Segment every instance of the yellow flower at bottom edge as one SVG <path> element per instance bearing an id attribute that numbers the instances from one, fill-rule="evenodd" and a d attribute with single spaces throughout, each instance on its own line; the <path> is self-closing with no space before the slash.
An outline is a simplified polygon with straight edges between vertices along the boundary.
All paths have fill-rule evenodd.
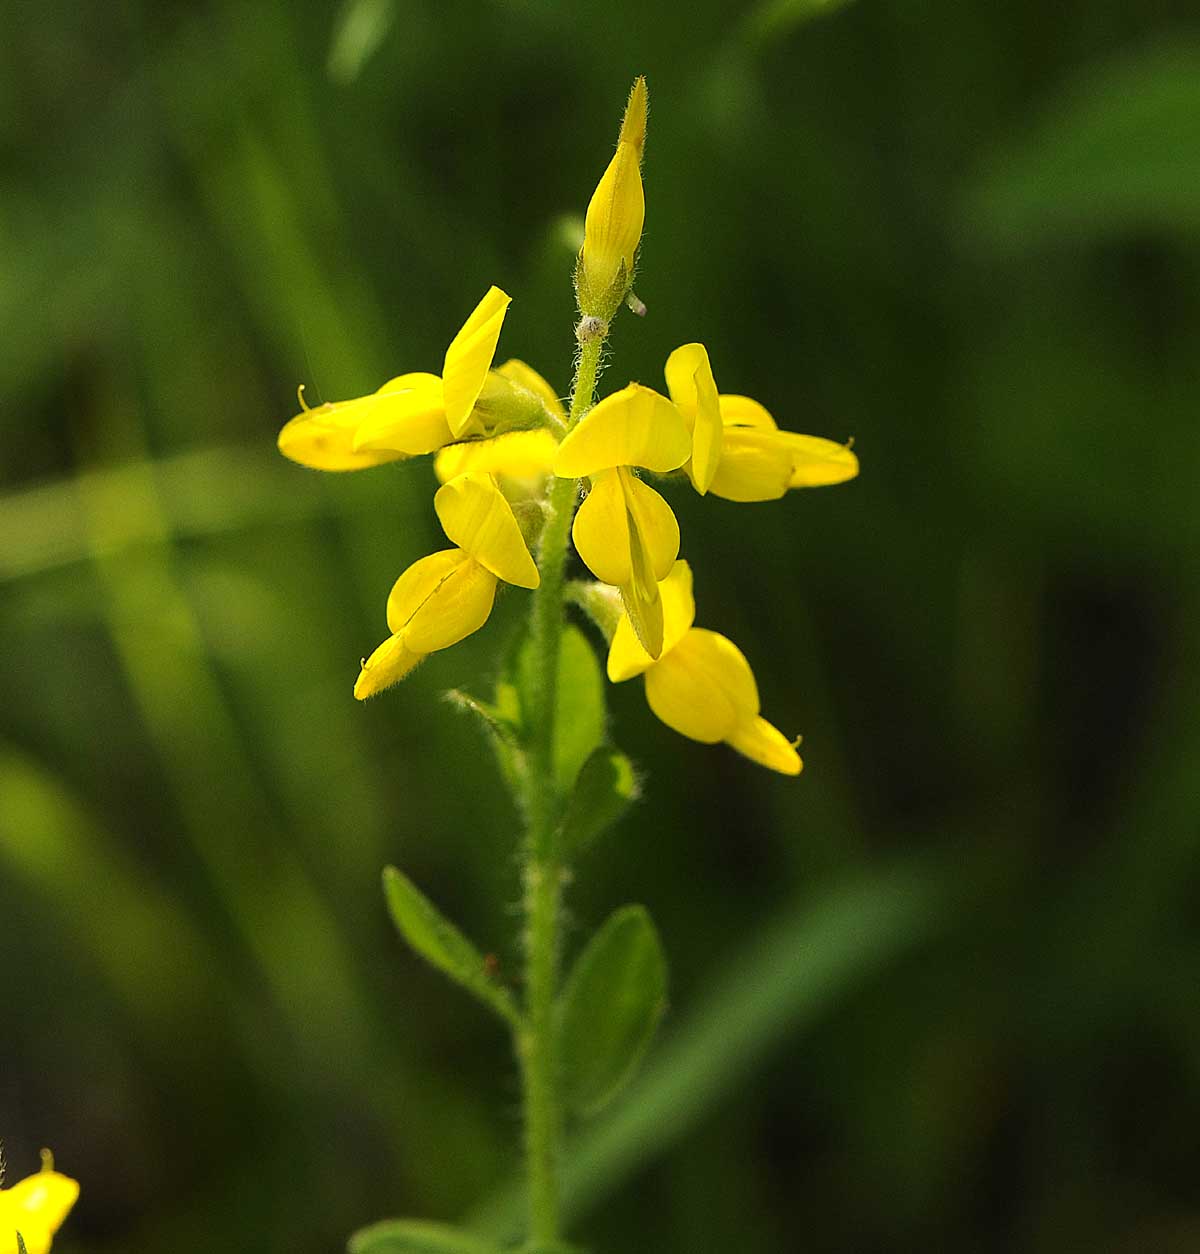
<path id="1" fill-rule="evenodd" d="M 364 662 L 353 695 L 365 700 L 402 679 L 428 654 L 454 645 L 483 626 L 491 612 L 498 580 L 533 589 L 541 581 L 512 510 L 490 475 L 473 472 L 461 475 L 438 490 L 434 505 L 446 534 L 457 546 L 419 559 L 402 574 L 393 587 L 387 602 L 387 623 L 392 634 Z"/>
<path id="2" fill-rule="evenodd" d="M 724 742 L 759 764 L 786 775 L 799 775 L 803 764 L 792 743 L 760 715 L 760 701 L 755 679 L 747 660 L 734 643 L 718 633 L 692 626 L 695 614 L 691 569 L 685 561 L 678 561 L 660 587 L 664 618 L 663 651 L 657 662 L 640 646 L 627 615 L 623 615 L 612 638 L 606 670 L 611 681 L 619 683 L 644 673 L 647 701 L 658 718 L 678 733 L 703 743 Z"/>
<path id="3" fill-rule="evenodd" d="M 18 1182 L 11 1189 L 0 1189 L 0 1254 L 18 1254 L 17 1234 L 19 1230 L 28 1254 L 48 1254 L 53 1239 L 78 1197 L 80 1189 L 78 1182 L 47 1167 L 41 1171 Z"/>

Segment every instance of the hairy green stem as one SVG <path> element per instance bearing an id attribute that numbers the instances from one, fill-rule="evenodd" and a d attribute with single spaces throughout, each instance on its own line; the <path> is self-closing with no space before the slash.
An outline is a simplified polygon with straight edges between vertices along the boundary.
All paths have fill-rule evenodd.
<path id="1" fill-rule="evenodd" d="M 524 858 L 524 898 L 526 941 L 526 1023 L 518 1038 L 524 1089 L 525 1149 L 529 1199 L 529 1237 L 535 1243 L 553 1243 L 559 1236 L 559 1150 L 562 1118 L 558 1093 L 558 1070 L 554 1018 L 559 969 L 562 868 L 556 843 L 560 799 L 554 772 L 554 726 L 557 703 L 558 662 L 563 620 L 564 568 L 577 488 L 573 479 L 553 479 L 538 557 L 540 585 L 535 593 L 531 614 L 531 637 L 535 661 L 534 689 L 530 696 L 528 794 L 526 798 L 528 829 Z M 582 344 L 571 397 L 569 427 L 573 427 L 592 405 L 603 344 L 602 334 Z"/>

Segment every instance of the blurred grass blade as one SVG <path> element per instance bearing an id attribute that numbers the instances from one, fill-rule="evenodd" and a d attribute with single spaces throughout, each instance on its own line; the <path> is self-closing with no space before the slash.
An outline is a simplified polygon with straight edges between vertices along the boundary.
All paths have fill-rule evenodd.
<path id="1" fill-rule="evenodd" d="M 754 45 L 763 45 L 784 36 L 802 23 L 835 12 L 848 4 L 851 0 L 763 0 L 745 17 L 744 28 L 747 42 Z"/>
<path id="2" fill-rule="evenodd" d="M 334 81 L 343 84 L 351 82 L 360 74 L 365 64 L 378 49 L 395 22 L 395 0 L 348 0 L 339 14 L 328 58 L 328 73 Z"/>
<path id="3" fill-rule="evenodd" d="M 657 1052 L 654 1061 L 611 1115 L 583 1134 L 569 1150 L 564 1166 L 564 1207 L 576 1216 L 609 1196 L 628 1176 L 668 1149 L 752 1071 L 782 1038 L 810 1025 L 872 975 L 893 962 L 946 921 L 949 911 L 940 873 L 910 866 L 887 873 L 871 874 L 833 888 L 766 929 L 713 982 L 707 1000 Z M 475 1226 L 499 1240 L 515 1237 L 521 1229 L 524 1191 L 514 1184 L 491 1198 L 478 1212 Z"/>
<path id="4" fill-rule="evenodd" d="M 520 1016 L 508 990 L 496 984 L 489 978 L 484 957 L 477 949 L 404 874 L 394 867 L 386 867 L 383 874 L 385 898 L 394 923 L 409 946 L 429 963 L 447 975 L 510 1023 L 519 1024 Z"/>
<path id="5" fill-rule="evenodd" d="M 608 1104 L 633 1076 L 655 1032 L 666 1006 L 667 966 L 658 934 L 645 907 L 628 905 L 614 912 L 589 942 L 572 969 L 560 1000 L 559 1045 L 564 1097 L 569 1107 L 585 1115 L 594 1114 Z"/>
<path id="6" fill-rule="evenodd" d="M 434 1222 L 414 1220 L 391 1220 L 377 1223 L 354 1234 L 347 1243 L 348 1254 L 501 1254 L 500 1248 L 456 1227 Z"/>

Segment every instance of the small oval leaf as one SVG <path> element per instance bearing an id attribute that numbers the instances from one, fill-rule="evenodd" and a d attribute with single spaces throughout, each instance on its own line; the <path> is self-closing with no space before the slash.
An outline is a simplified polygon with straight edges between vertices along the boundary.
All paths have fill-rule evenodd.
<path id="1" fill-rule="evenodd" d="M 347 1247 L 349 1254 L 501 1254 L 500 1248 L 468 1232 L 453 1226 L 429 1221 L 411 1220 L 386 1220 L 360 1230 L 351 1237 Z"/>
<path id="2" fill-rule="evenodd" d="M 635 1072 L 661 1018 L 666 1002 L 666 962 L 656 930 L 644 906 L 626 906 L 616 911 L 595 934 L 577 960 L 563 992 L 559 1010 L 559 1046 L 565 1098 L 580 1114 L 594 1114 L 606 1105 Z"/>
<path id="3" fill-rule="evenodd" d="M 519 1023 L 520 1016 L 508 991 L 492 981 L 483 955 L 476 948 L 403 873 L 394 867 L 386 867 L 383 873 L 383 886 L 388 909 L 397 928 L 410 947 L 432 965 L 445 973 L 511 1023 Z"/>
<path id="4" fill-rule="evenodd" d="M 589 756 L 579 771 L 563 819 L 560 847 L 563 858 L 569 860 L 580 852 L 607 828 L 617 822 L 638 795 L 638 784 L 632 762 L 623 752 L 609 747 L 600 747 Z"/>

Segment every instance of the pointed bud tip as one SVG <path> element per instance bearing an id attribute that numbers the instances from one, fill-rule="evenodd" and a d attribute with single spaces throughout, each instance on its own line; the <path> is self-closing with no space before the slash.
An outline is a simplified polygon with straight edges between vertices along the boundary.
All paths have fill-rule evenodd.
<path id="1" fill-rule="evenodd" d="M 619 143 L 628 143 L 635 147 L 640 158 L 644 146 L 647 126 L 648 94 L 645 77 L 639 76 L 632 87 L 623 118 L 619 139 Z"/>

